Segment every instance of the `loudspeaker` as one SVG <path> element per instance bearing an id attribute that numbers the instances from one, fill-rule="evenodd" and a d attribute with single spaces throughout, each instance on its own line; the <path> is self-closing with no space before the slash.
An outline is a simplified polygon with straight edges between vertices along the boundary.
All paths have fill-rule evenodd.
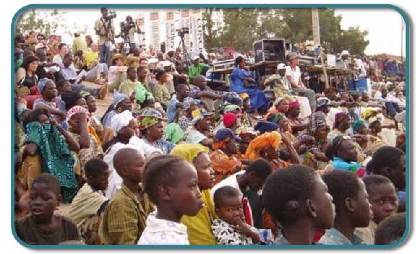
<path id="1" fill-rule="evenodd" d="M 255 62 L 268 61 L 276 61 L 285 62 L 285 58 L 286 46 L 285 40 L 281 39 L 263 39 L 265 40 L 261 40 L 254 43 L 255 57 Z"/>

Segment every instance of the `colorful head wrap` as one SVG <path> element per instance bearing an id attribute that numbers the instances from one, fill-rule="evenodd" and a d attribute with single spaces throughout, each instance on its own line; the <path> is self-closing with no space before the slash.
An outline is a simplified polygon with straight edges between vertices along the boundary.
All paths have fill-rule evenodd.
<path id="1" fill-rule="evenodd" d="M 300 105 L 298 101 L 297 100 L 289 102 L 289 111 L 300 108 Z"/>
<path id="2" fill-rule="evenodd" d="M 73 107 L 69 110 L 68 111 L 66 117 L 67 122 L 70 121 L 71 118 L 76 114 L 81 113 L 85 113 L 88 117 L 89 115 L 89 113 L 87 109 L 81 106 L 75 106 Z"/>
<path id="3" fill-rule="evenodd" d="M 223 123 L 225 127 L 229 128 L 233 126 L 236 122 L 237 121 L 237 117 L 236 114 L 232 113 L 233 112 L 228 112 L 223 115 Z"/>
<path id="4" fill-rule="evenodd" d="M 356 132 L 362 128 L 364 125 L 365 127 L 365 125 L 364 121 L 359 119 L 360 120 L 355 120 L 357 121 L 353 122 L 352 127 L 353 131 Z"/>
<path id="5" fill-rule="evenodd" d="M 192 163 L 195 158 L 202 152 L 206 153 L 210 152 L 208 148 L 202 145 L 198 144 L 181 144 L 177 145 L 172 149 L 170 154 L 173 155 L 178 156 Z"/>
<path id="6" fill-rule="evenodd" d="M 250 142 L 245 154 L 245 157 L 250 160 L 255 160 L 259 158 L 260 158 L 260 151 L 264 148 L 268 146 L 270 146 L 275 149 L 277 149 L 281 143 L 282 141 L 281 135 L 278 131 L 274 131 L 272 132 L 265 133 L 263 134 L 258 136 Z"/>

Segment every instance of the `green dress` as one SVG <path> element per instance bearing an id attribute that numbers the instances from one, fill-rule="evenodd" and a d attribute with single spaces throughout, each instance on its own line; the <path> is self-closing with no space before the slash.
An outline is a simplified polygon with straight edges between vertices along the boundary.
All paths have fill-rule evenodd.
<path id="1" fill-rule="evenodd" d="M 42 171 L 54 175 L 57 179 L 60 186 L 64 201 L 69 203 L 76 194 L 78 189 L 78 184 L 73 169 L 75 160 L 63 136 L 58 129 L 50 124 L 41 124 L 38 122 L 32 122 L 26 125 L 26 143 L 32 143 L 38 145 L 38 150 L 42 158 Z"/>

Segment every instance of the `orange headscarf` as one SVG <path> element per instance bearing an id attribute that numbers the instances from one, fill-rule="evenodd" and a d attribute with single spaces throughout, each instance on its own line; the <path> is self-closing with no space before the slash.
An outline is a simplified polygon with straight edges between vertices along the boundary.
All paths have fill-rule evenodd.
<path id="1" fill-rule="evenodd" d="M 255 160 L 259 158 L 260 158 L 260 151 L 264 148 L 268 146 L 270 146 L 276 149 L 278 148 L 282 141 L 281 135 L 278 131 L 274 131 L 272 132 L 268 132 L 258 136 L 250 142 L 245 154 L 245 157 L 250 160 Z"/>

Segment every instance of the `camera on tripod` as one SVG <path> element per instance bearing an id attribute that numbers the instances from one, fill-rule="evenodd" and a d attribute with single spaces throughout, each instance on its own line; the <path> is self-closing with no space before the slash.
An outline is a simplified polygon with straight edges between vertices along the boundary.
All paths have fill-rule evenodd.
<path id="1" fill-rule="evenodd" d="M 117 16 L 115 11 L 109 11 L 108 15 L 105 17 L 103 18 L 107 21 L 109 21 L 115 18 L 117 17 L 115 16 Z"/>
<path id="2" fill-rule="evenodd" d="M 121 33 L 124 37 L 124 35 L 128 35 L 130 30 L 133 28 L 137 27 L 136 26 L 134 22 L 127 23 L 125 22 L 120 22 L 120 27 Z"/>
<path id="3" fill-rule="evenodd" d="M 189 34 L 189 29 L 188 27 L 184 27 L 176 30 L 177 31 L 179 36 L 182 38 L 184 38 L 185 34 Z"/>

